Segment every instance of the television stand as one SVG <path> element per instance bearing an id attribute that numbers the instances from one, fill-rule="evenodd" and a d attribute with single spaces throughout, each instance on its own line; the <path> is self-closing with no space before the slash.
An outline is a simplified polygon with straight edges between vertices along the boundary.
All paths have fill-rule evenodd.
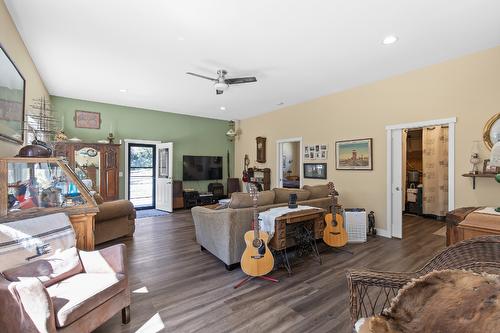
<path id="1" fill-rule="evenodd" d="M 207 192 L 200 192 L 198 196 L 198 205 L 206 205 L 213 204 L 214 199 L 213 197 L 213 193 Z"/>

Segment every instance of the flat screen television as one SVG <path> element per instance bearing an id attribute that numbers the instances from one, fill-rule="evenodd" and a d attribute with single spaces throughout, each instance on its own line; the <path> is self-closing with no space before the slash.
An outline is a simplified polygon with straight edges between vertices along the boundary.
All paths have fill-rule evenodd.
<path id="1" fill-rule="evenodd" d="M 222 156 L 195 156 L 183 155 L 183 180 L 187 181 L 192 180 L 221 180 L 223 172 Z"/>

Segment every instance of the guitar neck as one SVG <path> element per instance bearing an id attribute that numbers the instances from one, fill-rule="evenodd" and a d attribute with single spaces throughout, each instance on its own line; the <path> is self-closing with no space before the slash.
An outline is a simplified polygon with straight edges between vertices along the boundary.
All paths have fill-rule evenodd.
<path id="1" fill-rule="evenodd" d="M 259 238 L 259 229 L 260 227 L 258 219 L 257 197 L 254 197 L 253 200 L 253 212 L 254 230 L 254 237 L 255 239 Z"/>

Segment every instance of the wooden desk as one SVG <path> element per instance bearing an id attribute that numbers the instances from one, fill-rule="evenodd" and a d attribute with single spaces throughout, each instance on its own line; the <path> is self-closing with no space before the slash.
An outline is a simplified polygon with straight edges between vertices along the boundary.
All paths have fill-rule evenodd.
<path id="1" fill-rule="evenodd" d="M 302 248 L 311 248 L 313 254 L 321 265 L 321 259 L 316 244 L 316 239 L 322 238 L 324 228 L 325 228 L 324 218 L 325 210 L 321 208 L 313 208 L 311 209 L 288 213 L 275 219 L 275 232 L 273 237 L 269 243 L 269 247 L 278 255 L 281 257 L 283 265 L 290 275 L 293 274 L 286 250 L 288 248 L 297 245 Z M 298 235 L 302 235 L 300 244 L 297 244 L 295 239 Z M 301 224 L 304 228 L 301 233 L 296 229 L 301 226 Z M 287 238 L 287 235 L 292 236 Z"/>
<path id="2" fill-rule="evenodd" d="M 293 239 L 287 239 L 286 234 L 286 225 L 289 224 L 300 223 L 309 221 L 313 221 L 313 231 L 315 239 L 321 239 L 323 236 L 323 231 L 325 227 L 324 218 L 325 210 L 321 208 L 315 208 L 311 209 L 288 213 L 275 219 L 275 233 L 272 239 L 270 240 L 269 245 L 273 250 L 279 251 L 295 245 Z"/>

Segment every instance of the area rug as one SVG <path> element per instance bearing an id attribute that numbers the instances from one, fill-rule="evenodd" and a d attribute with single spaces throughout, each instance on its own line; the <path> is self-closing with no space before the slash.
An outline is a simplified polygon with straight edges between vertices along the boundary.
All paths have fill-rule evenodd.
<path id="1" fill-rule="evenodd" d="M 446 237 L 446 228 L 445 226 L 441 228 L 434 232 L 433 235 L 442 236 L 442 237 Z"/>
<path id="2" fill-rule="evenodd" d="M 170 213 L 167 212 L 154 209 L 148 209 L 146 210 L 137 210 L 136 213 L 136 218 L 138 219 L 150 217 L 165 216 L 169 215 Z"/>

